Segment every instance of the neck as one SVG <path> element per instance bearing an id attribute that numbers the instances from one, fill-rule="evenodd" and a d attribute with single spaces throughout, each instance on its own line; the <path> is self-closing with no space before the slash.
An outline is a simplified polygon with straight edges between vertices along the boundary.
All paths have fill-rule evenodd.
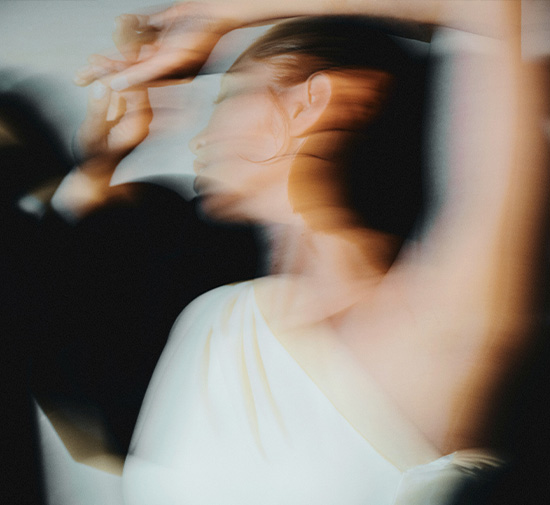
<path id="1" fill-rule="evenodd" d="M 394 258 L 398 245 L 395 238 L 372 230 L 360 228 L 350 228 L 329 232 L 312 230 L 305 225 L 288 225 L 279 224 L 268 226 L 264 231 L 269 274 L 284 278 L 294 280 L 289 286 L 293 291 L 278 295 L 277 299 L 286 301 L 280 309 L 286 311 L 291 306 L 301 306 L 300 298 L 315 302 L 306 304 L 312 309 L 311 318 L 318 320 L 330 318 L 336 316 L 352 306 L 371 292 L 389 268 Z"/>

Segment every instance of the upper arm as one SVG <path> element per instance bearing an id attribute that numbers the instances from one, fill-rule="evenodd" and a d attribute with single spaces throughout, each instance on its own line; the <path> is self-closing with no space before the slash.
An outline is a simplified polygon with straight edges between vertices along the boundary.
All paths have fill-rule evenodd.
<path id="1" fill-rule="evenodd" d="M 514 319 L 528 308 L 530 283 L 533 271 L 538 234 L 541 230 L 540 214 L 547 184 L 537 145 L 537 102 L 540 92 L 530 70 L 521 64 L 515 53 L 514 40 L 499 41 L 461 34 L 464 47 L 453 52 L 445 75 L 443 112 L 445 119 L 436 121 L 437 128 L 431 127 L 429 145 L 438 144 L 437 168 L 439 180 L 443 181 L 443 196 L 432 225 L 414 251 L 410 250 L 396 269 L 407 286 L 408 298 L 416 313 L 423 314 L 435 310 L 453 328 L 476 321 L 486 331 L 486 324 L 516 324 Z"/>

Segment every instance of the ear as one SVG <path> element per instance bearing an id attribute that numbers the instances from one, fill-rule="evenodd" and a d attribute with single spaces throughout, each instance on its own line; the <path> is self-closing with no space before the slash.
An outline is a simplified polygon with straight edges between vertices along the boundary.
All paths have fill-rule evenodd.
<path id="1" fill-rule="evenodd" d="M 320 72 L 311 75 L 306 81 L 295 86 L 291 93 L 289 108 L 289 132 L 292 137 L 302 137 L 309 133 L 328 107 L 332 93 L 332 83 L 330 77 L 325 73 Z"/>

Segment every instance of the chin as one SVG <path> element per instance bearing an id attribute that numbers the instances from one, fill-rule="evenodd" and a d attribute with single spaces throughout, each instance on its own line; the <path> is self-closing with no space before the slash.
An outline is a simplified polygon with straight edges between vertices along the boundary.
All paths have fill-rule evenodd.
<path id="1" fill-rule="evenodd" d="M 209 220 L 218 221 L 229 223 L 239 223 L 246 224 L 255 221 L 241 211 L 236 203 L 236 198 L 230 195 L 216 194 L 199 194 L 198 199 L 199 207 L 201 215 Z"/>

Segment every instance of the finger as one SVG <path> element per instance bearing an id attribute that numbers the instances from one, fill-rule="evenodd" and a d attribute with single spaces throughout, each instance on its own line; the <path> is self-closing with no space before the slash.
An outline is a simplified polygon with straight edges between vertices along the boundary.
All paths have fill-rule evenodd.
<path id="1" fill-rule="evenodd" d="M 126 110 L 126 102 L 122 94 L 118 92 L 112 91 L 110 100 L 106 115 L 106 121 L 111 122 L 115 122 L 119 120 L 125 114 Z"/>
<path id="2" fill-rule="evenodd" d="M 105 77 L 111 73 L 111 71 L 105 68 L 100 66 L 89 65 L 78 70 L 73 78 L 73 82 L 77 85 L 82 87 L 87 86 L 93 82 L 97 80 L 101 79 Z"/>
<path id="3" fill-rule="evenodd" d="M 123 14 L 119 16 L 115 19 L 115 22 L 120 21 L 124 23 L 128 23 L 132 28 L 137 31 L 157 30 L 164 28 L 165 24 L 164 18 L 159 17 L 158 14 L 164 15 L 164 11 L 157 14 L 143 15 L 145 14 Z"/>
<path id="4" fill-rule="evenodd" d="M 145 25 L 147 16 L 142 16 L 126 14 L 119 16 L 115 19 L 116 27 L 112 37 L 116 47 L 127 61 L 136 62 L 140 55 L 141 46 L 155 42 L 158 31 Z"/>
<path id="5" fill-rule="evenodd" d="M 172 24 L 181 14 L 181 10 L 180 5 L 175 5 L 164 10 L 144 16 L 140 16 L 140 25 L 142 28 L 148 27 L 160 30 L 164 29 Z"/>
<path id="6" fill-rule="evenodd" d="M 110 82 L 110 85 L 113 90 L 120 91 L 126 90 L 130 88 L 159 80 L 165 75 L 165 65 L 162 64 L 162 58 L 160 62 L 154 57 L 149 59 L 134 65 L 125 71 L 119 73 L 112 78 Z"/>
<path id="7" fill-rule="evenodd" d="M 147 15 L 137 14 L 133 14 L 136 24 L 136 30 L 140 30 L 141 31 L 149 29 L 153 29 L 157 30 L 161 28 L 151 22 L 151 16 Z"/>
<path id="8" fill-rule="evenodd" d="M 138 58 L 138 60 L 143 61 L 148 59 L 154 56 L 157 51 L 156 47 L 154 45 L 150 44 L 145 44 L 141 46 Z"/>
<path id="9" fill-rule="evenodd" d="M 149 109 L 151 108 L 148 95 L 147 88 L 143 88 L 131 91 L 127 91 L 123 93 L 127 106 L 127 111 L 132 112 L 145 109 Z"/>
<path id="10" fill-rule="evenodd" d="M 94 54 L 89 57 L 88 60 L 90 64 L 77 71 L 73 80 L 74 83 L 80 86 L 86 86 L 97 80 L 105 78 L 107 76 L 121 71 L 128 67 L 128 63 L 118 60 L 113 60 L 101 55 Z"/>
<path id="11" fill-rule="evenodd" d="M 120 94 L 124 95 L 125 107 L 125 112 L 122 118 L 110 130 L 108 138 L 109 147 L 111 151 L 124 155 L 131 150 L 146 138 L 149 132 L 149 126 L 153 116 L 146 89 L 142 89 L 137 91 L 128 91 Z"/>
<path id="12" fill-rule="evenodd" d="M 131 15 L 122 15 L 115 18 L 116 28 L 112 35 L 112 39 L 116 47 L 127 61 L 136 61 L 139 55 L 139 47 L 137 39 L 138 36 L 136 31 L 138 24 L 137 19 Z"/>
<path id="13" fill-rule="evenodd" d="M 90 88 L 88 95 L 87 110 L 86 118 L 78 130 L 76 137 L 76 146 L 81 158 L 85 158 L 93 156 L 95 152 L 101 150 L 101 145 L 109 131 L 109 127 L 106 118 L 112 92 L 109 87 L 100 81 L 96 81 Z"/>
<path id="14" fill-rule="evenodd" d="M 149 99 L 147 88 L 143 88 L 138 90 L 122 92 L 122 93 L 113 92 L 114 95 L 122 95 L 124 99 L 124 116 L 121 121 L 135 124 L 137 130 L 143 130 L 147 128 L 152 120 L 153 114 Z"/>
<path id="15" fill-rule="evenodd" d="M 93 54 L 88 57 L 88 62 L 93 66 L 103 67 L 111 72 L 118 72 L 123 70 L 128 67 L 128 63 L 124 61 L 112 59 L 100 54 Z"/>
<path id="16" fill-rule="evenodd" d="M 164 85 L 174 84 L 174 80 L 181 82 L 194 78 L 203 66 L 209 55 L 210 50 L 204 51 L 199 49 L 175 48 L 168 48 L 166 47 L 157 51 L 148 59 L 139 62 L 131 66 L 114 76 L 111 81 L 111 86 L 113 90 L 120 91 L 139 86 Z"/>
<path id="17" fill-rule="evenodd" d="M 88 95 L 87 112 L 86 121 L 91 120 L 96 121 L 100 120 L 105 122 L 106 113 L 111 100 L 112 90 L 103 81 L 96 81 L 91 87 Z"/>

